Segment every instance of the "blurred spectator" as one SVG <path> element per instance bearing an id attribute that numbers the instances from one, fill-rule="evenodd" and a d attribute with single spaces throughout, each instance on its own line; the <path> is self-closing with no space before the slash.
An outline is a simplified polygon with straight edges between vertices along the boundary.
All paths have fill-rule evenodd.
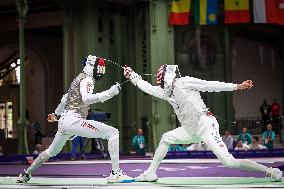
<path id="1" fill-rule="evenodd" d="M 261 118 L 262 126 L 263 128 L 261 129 L 265 130 L 264 128 L 269 122 L 270 124 L 270 122 L 271 106 L 267 104 L 267 100 L 264 100 L 262 105 L 260 106 Z"/>
<path id="2" fill-rule="evenodd" d="M 0 156 L 4 156 L 3 149 L 2 145 L 1 147 L 0 145 Z"/>
<path id="3" fill-rule="evenodd" d="M 267 148 L 268 149 L 273 149 L 273 142 L 275 138 L 275 133 L 276 132 L 272 131 L 272 125 L 270 124 L 267 125 L 267 129 L 262 135 L 262 139 L 264 140 L 264 144 Z"/>
<path id="4" fill-rule="evenodd" d="M 187 151 L 186 150 L 189 146 L 189 144 L 182 144 L 181 147 L 183 151 Z"/>
<path id="5" fill-rule="evenodd" d="M 71 158 L 71 160 L 76 160 L 77 148 L 77 147 L 79 143 L 80 151 L 81 159 L 86 159 L 86 157 L 84 153 L 85 149 L 84 150 L 84 145 L 85 137 L 78 136 L 76 137 L 72 140 Z"/>
<path id="6" fill-rule="evenodd" d="M 280 136 L 280 141 L 284 146 L 284 126 L 283 128 L 284 124 L 284 119 L 281 119 L 281 123 Z"/>
<path id="7" fill-rule="evenodd" d="M 176 144 L 171 144 L 169 147 L 168 151 L 170 152 L 177 151 L 183 151 L 183 149 L 180 145 Z"/>
<path id="8" fill-rule="evenodd" d="M 274 97 L 273 102 L 271 105 L 271 113 L 273 124 L 274 129 L 277 129 L 278 133 L 277 131 L 278 134 L 280 130 L 280 124 L 281 119 L 280 119 L 281 117 L 280 112 L 281 114 L 281 109 L 279 104 L 277 103 L 277 99 L 275 98 Z"/>
<path id="9" fill-rule="evenodd" d="M 250 147 L 246 144 L 241 141 L 243 140 L 238 140 L 237 145 L 235 148 L 235 150 L 243 150 L 247 151 L 249 148 Z"/>
<path id="10" fill-rule="evenodd" d="M 105 158 L 108 155 L 105 152 L 105 150 L 102 138 L 93 138 L 88 140 L 92 141 L 91 142 L 91 153 L 102 153 Z M 88 120 L 101 121 L 106 121 L 110 119 L 110 114 L 108 113 L 102 112 L 100 111 L 102 110 L 96 109 L 97 110 L 101 112 L 97 112 L 96 112 L 92 109 L 91 108 L 88 110 L 88 114 L 87 118 Z M 85 155 L 84 154 L 82 158 L 85 159 Z"/>
<path id="11" fill-rule="evenodd" d="M 33 154 L 38 155 L 43 151 L 42 146 L 41 144 L 36 144 L 35 147 L 35 151 L 34 149 Z"/>
<path id="12" fill-rule="evenodd" d="M 204 151 L 208 150 L 208 149 L 207 145 L 203 142 L 199 143 L 192 144 L 185 149 L 188 151 Z"/>
<path id="13" fill-rule="evenodd" d="M 258 143 L 259 139 L 259 137 L 258 136 L 254 136 L 252 142 L 253 143 L 249 146 L 251 150 L 259 150 L 266 149 L 268 148 Z"/>
<path id="14" fill-rule="evenodd" d="M 197 151 L 199 148 L 199 144 L 197 143 L 198 144 L 193 143 L 195 144 L 190 144 L 186 149 L 186 151 Z"/>
<path id="15" fill-rule="evenodd" d="M 233 149 L 233 138 L 230 134 L 228 130 L 226 130 L 225 133 L 225 137 L 224 142 L 228 149 Z"/>
<path id="16" fill-rule="evenodd" d="M 145 144 L 145 139 L 143 135 L 143 131 L 142 129 L 138 129 L 137 131 L 137 135 L 133 138 L 132 143 L 133 147 L 135 148 L 136 154 L 137 155 L 145 155 L 145 150 L 144 152 Z"/>
<path id="17" fill-rule="evenodd" d="M 237 138 L 238 142 L 240 139 L 244 145 L 245 144 L 248 145 L 252 143 L 252 138 L 251 134 L 247 132 L 247 128 L 245 126 L 242 130 L 242 134 L 241 132 L 238 136 L 238 140 Z"/>
<path id="18" fill-rule="evenodd" d="M 92 142 L 92 153 L 96 153 L 99 152 L 104 153 L 105 151 L 105 150 L 102 139 L 100 138 L 95 138 L 91 140 Z"/>

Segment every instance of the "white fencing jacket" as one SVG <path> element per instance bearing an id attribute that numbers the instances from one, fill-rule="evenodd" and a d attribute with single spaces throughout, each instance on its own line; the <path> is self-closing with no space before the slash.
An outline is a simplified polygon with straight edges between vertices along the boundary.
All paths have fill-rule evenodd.
<path id="1" fill-rule="evenodd" d="M 167 72 L 165 75 L 165 84 L 166 84 L 164 89 L 159 86 L 153 86 L 148 82 L 143 80 L 139 75 L 134 72 L 133 71 L 130 77 L 131 82 L 144 92 L 161 99 L 168 101 L 172 106 L 182 126 L 186 128 L 190 133 L 195 134 L 198 124 L 199 118 L 202 114 L 207 113 L 208 110 L 201 97 L 199 92 L 211 92 L 230 91 L 237 90 L 237 84 L 221 82 L 217 81 L 208 81 L 186 76 L 185 77 L 177 78 L 171 77 L 172 79 L 170 82 L 169 76 L 167 82 L 166 80 Z M 170 74 L 173 75 L 173 72 Z"/>

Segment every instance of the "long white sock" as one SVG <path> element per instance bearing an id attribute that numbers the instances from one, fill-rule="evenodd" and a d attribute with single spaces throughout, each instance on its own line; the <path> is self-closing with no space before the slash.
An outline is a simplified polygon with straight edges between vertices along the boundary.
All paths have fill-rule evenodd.
<path id="1" fill-rule="evenodd" d="M 45 151 L 43 151 L 43 152 L 39 154 L 39 155 L 34 161 L 31 165 L 25 172 L 29 174 L 33 174 L 31 173 L 38 168 L 40 166 L 47 160 L 49 159 L 49 157 Z"/>
<path id="2" fill-rule="evenodd" d="M 266 166 L 262 165 L 250 160 L 246 159 L 238 159 L 239 163 L 239 167 L 243 169 L 245 169 L 251 171 L 255 171 L 266 172 L 267 168 Z"/>
<path id="3" fill-rule="evenodd" d="M 154 157 L 150 166 L 148 169 L 150 171 L 156 173 L 157 170 L 160 164 L 160 163 L 166 155 L 168 151 L 169 145 L 159 142 L 161 143 L 159 145 L 155 152 Z"/>
<path id="4" fill-rule="evenodd" d="M 110 155 L 112 168 L 113 171 L 116 172 L 119 170 L 119 136 L 118 134 L 113 136 L 108 140 L 108 150 Z"/>

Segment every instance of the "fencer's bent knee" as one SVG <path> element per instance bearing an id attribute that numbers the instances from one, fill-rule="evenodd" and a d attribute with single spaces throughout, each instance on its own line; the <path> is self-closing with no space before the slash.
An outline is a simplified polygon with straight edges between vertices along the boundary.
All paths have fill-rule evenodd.
<path id="1" fill-rule="evenodd" d="M 114 127 L 114 132 L 113 130 L 114 135 L 119 135 L 119 130 L 115 128 Z"/>
<path id="2" fill-rule="evenodd" d="M 167 144 L 167 145 L 171 144 L 171 134 L 168 132 L 163 134 L 160 142 L 163 144 Z"/>
<path id="3" fill-rule="evenodd" d="M 115 128 L 112 128 L 107 135 L 106 139 L 109 140 L 113 138 L 115 138 L 119 137 L 119 130 Z"/>

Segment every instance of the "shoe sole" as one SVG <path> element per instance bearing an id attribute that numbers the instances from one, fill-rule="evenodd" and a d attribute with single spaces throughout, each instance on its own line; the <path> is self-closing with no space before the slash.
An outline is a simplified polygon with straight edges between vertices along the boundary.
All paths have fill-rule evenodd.
<path id="1" fill-rule="evenodd" d="M 15 182 L 18 183 L 28 183 L 26 182 L 30 181 L 30 179 L 26 180 L 19 180 L 19 179 Z"/>
<path id="2" fill-rule="evenodd" d="M 130 180 L 115 181 L 108 181 L 108 183 L 128 183 L 135 182 L 135 179 L 132 179 Z"/>
<path id="3" fill-rule="evenodd" d="M 135 179 L 130 179 L 132 180 L 124 180 L 121 182 L 119 183 L 128 183 L 135 182 Z"/>
<path id="4" fill-rule="evenodd" d="M 140 181 L 135 180 L 135 182 L 157 182 L 158 179 L 150 181 L 146 180 Z"/>
<path id="5" fill-rule="evenodd" d="M 26 182 L 24 181 L 17 180 L 16 183 L 27 183 L 27 180 Z"/>
<path id="6" fill-rule="evenodd" d="M 272 179 L 272 182 L 281 182 L 283 180 L 281 179 Z"/>

